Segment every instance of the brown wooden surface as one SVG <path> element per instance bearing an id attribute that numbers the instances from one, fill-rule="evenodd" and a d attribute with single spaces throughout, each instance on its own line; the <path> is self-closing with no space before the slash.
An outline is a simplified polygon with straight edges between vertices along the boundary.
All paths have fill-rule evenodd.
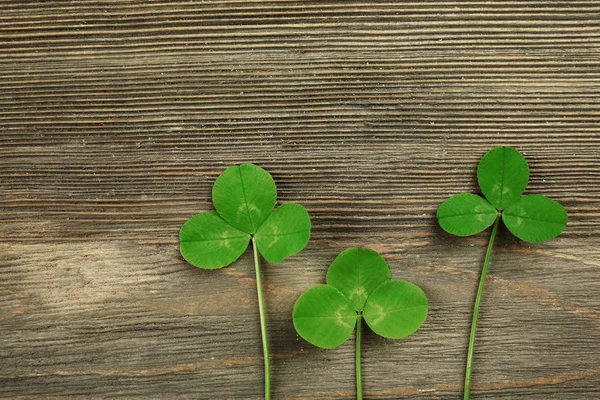
<path id="1" fill-rule="evenodd" d="M 0 398 L 131 398 L 259 399 L 262 394 L 262 357 L 251 253 L 221 271 L 202 271 L 185 263 L 178 252 L 178 229 L 191 214 L 210 209 L 211 183 L 226 166 L 250 161 L 269 169 L 279 187 L 279 200 L 305 204 L 313 220 L 313 237 L 305 251 L 277 265 L 264 265 L 275 399 L 350 399 L 354 397 L 353 340 L 334 350 L 318 350 L 297 336 L 290 320 L 293 302 L 305 289 L 324 281 L 327 265 L 345 247 L 363 245 L 379 250 L 390 263 L 393 278 L 410 280 L 425 289 L 430 301 L 430 314 L 421 331 L 403 340 L 385 340 L 367 332 L 362 348 L 366 399 L 460 399 L 471 309 L 489 232 L 469 238 L 449 237 L 435 221 L 435 208 L 451 194 L 476 191 L 475 167 L 483 152 L 495 145 L 513 145 L 525 154 L 532 170 L 528 193 L 545 194 L 563 203 L 571 218 L 562 236 L 544 244 L 525 244 L 501 228 L 482 307 L 475 360 L 472 399 L 600 399 L 600 252 L 597 233 L 600 228 L 600 5 L 599 1 L 173 1 L 0 1 Z"/>

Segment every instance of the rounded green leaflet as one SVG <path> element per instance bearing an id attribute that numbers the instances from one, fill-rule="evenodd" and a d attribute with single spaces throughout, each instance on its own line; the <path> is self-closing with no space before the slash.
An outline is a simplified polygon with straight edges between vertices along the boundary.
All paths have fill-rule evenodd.
<path id="1" fill-rule="evenodd" d="M 318 285 L 306 291 L 299 297 L 295 304 L 293 312 L 293 322 L 296 330 L 301 337 L 316 346 L 327 349 L 337 347 L 346 341 L 352 333 L 356 325 L 357 315 L 350 302 L 340 291 L 329 285 Z"/>
<path id="2" fill-rule="evenodd" d="M 527 185 L 529 176 L 529 168 L 526 160 L 516 149 L 509 147 L 497 147 L 488 151 L 483 157 L 479 163 L 477 173 L 479 185 L 483 193 L 489 202 L 499 210 L 502 210 L 512 203 L 518 200 L 524 191 Z"/>
<path id="3" fill-rule="evenodd" d="M 503 211 L 502 218 L 504 223 L 513 234 L 524 241 L 533 242 L 540 242 L 551 239 L 559 235 L 565 227 L 568 219 L 566 211 L 560 203 L 541 195 L 529 195 L 523 197 L 518 201 L 512 204 Z"/>
<path id="4" fill-rule="evenodd" d="M 451 197 L 441 204 L 437 211 L 437 217 L 440 225 L 446 232 L 460 236 L 469 236 L 480 232 L 492 225 L 497 217 L 497 210 L 486 200 L 479 196 L 469 193 L 463 193 Z"/>
<path id="5" fill-rule="evenodd" d="M 227 168 L 216 180 L 213 187 L 212 196 L 213 203 L 218 213 L 223 219 L 236 228 L 247 233 L 254 234 L 271 213 L 275 206 L 277 194 L 276 186 L 270 174 L 263 169 L 253 164 L 248 163 Z"/>
<path id="6" fill-rule="evenodd" d="M 267 219 L 258 230 L 255 235 L 256 244 L 259 251 L 269 263 L 279 263 L 284 259 L 302 250 L 308 243 L 310 236 L 311 223 L 309 215 L 305 208 L 300 205 L 293 203 L 286 203 L 277 208 Z"/>
<path id="7" fill-rule="evenodd" d="M 409 282 L 400 280 L 392 280 L 382 284 L 372 292 L 367 301 L 363 312 L 364 318 L 371 329 L 376 333 L 387 338 L 396 339 L 402 338 L 411 334 L 417 330 L 425 320 L 427 315 L 428 305 L 426 296 L 422 290 L 417 286 Z"/>
<path id="8" fill-rule="evenodd" d="M 375 251 L 367 248 L 349 248 L 339 254 L 328 269 L 326 279 L 327 283 L 340 291 L 350 300 L 357 311 L 362 311 L 369 294 L 382 283 L 391 279 L 391 274 L 387 263 L 383 257 Z"/>
<path id="9" fill-rule="evenodd" d="M 250 235 L 235 228 L 224 221 L 215 211 L 199 213 L 184 223 L 180 231 L 180 251 L 186 261 L 197 267 L 207 269 L 216 269 L 229 265 L 240 257 L 247 248 L 250 240 Z"/>

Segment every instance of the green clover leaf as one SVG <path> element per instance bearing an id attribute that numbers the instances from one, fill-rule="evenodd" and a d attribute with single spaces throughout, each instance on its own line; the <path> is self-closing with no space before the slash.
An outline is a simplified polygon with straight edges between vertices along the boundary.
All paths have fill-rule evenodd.
<path id="1" fill-rule="evenodd" d="M 391 279 L 391 273 L 387 263 L 383 257 L 375 251 L 367 248 L 349 248 L 339 254 L 330 266 L 327 272 L 326 279 L 327 284 L 336 288 L 353 304 L 353 308 L 357 311 L 362 311 L 369 295 L 375 289 L 382 283 Z"/>
<path id="2" fill-rule="evenodd" d="M 352 305 L 340 291 L 330 285 L 318 285 L 311 288 L 297 299 L 293 313 L 293 323 L 300 336 L 309 342 L 319 347 L 327 349 L 339 346 L 349 338 L 355 328 L 357 316 Z"/>
<path id="3" fill-rule="evenodd" d="M 399 339 L 409 335 L 417 330 L 424 322 L 427 314 L 428 304 L 426 296 L 420 288 L 406 281 L 392 280 L 387 262 L 374 250 L 363 248 L 349 248 L 340 253 L 330 266 L 326 275 L 327 285 L 316 285 L 301 295 L 295 303 L 293 313 L 293 322 L 296 330 L 300 336 L 315 346 L 328 349 L 341 345 L 348 339 L 356 327 L 356 372 L 357 398 L 362 400 L 362 383 L 360 347 L 363 315 L 366 323 L 375 333 L 388 338 Z"/>
<path id="4" fill-rule="evenodd" d="M 567 221 L 567 214 L 559 203 L 540 195 L 521 197 L 529 180 L 529 168 L 525 159 L 518 151 L 510 147 L 496 147 L 487 152 L 480 161 L 477 172 L 479 185 L 487 200 L 473 194 L 465 193 L 456 195 L 448 199 L 438 208 L 437 215 L 440 226 L 449 233 L 461 236 L 469 236 L 480 232 L 492 225 L 501 215 L 505 224 L 513 234 L 524 241 L 539 242 L 554 238 L 565 228 Z"/>
<path id="5" fill-rule="evenodd" d="M 270 361 L 266 328 L 265 306 L 263 297 L 258 252 L 270 263 L 278 263 L 288 257 L 301 251 L 307 244 L 310 236 L 311 222 L 307 211 L 300 204 L 286 203 L 274 210 L 277 195 L 276 186 L 270 174 L 263 169 L 253 164 L 242 164 L 227 168 L 216 180 L 213 187 L 212 198 L 216 211 L 203 212 L 194 216 L 184 223 L 180 231 L 180 251 L 185 260 L 197 267 L 205 269 L 215 269 L 228 266 L 240 257 L 247 248 L 251 240 L 253 248 L 265 368 L 265 400 L 270 399 Z"/>
<path id="6" fill-rule="evenodd" d="M 243 237 L 247 246 L 250 239 L 255 240 L 259 251 L 268 262 L 277 263 L 300 251 L 307 245 L 310 235 L 311 222 L 307 212 L 300 204 L 286 203 L 274 210 L 277 192 L 275 184 L 270 174 L 263 169 L 253 164 L 242 164 L 227 168 L 215 181 L 212 193 L 213 202 L 217 211 L 201 213 L 194 216 L 183 225 L 180 232 L 180 249 L 183 256 L 189 263 L 199 268 L 210 269 L 220 268 L 229 265 L 243 254 L 241 247 Z"/>
<path id="7" fill-rule="evenodd" d="M 266 220 L 260 227 L 255 234 L 256 242 L 259 251 L 268 262 L 273 263 L 278 263 L 289 256 L 301 251 L 307 244 L 310 236 L 311 222 L 308 214 L 304 207 L 294 203 L 286 203 L 276 209 Z"/>
<path id="8" fill-rule="evenodd" d="M 460 236 L 469 236 L 480 232 L 492 225 L 497 217 L 497 211 L 490 203 L 481 197 L 470 193 L 463 193 L 454 196 L 445 201 L 438 209 L 437 214 L 438 221 L 444 230 L 450 233 Z"/>
<path id="9" fill-rule="evenodd" d="M 364 316 L 365 320 L 371 329 L 380 336 L 393 339 L 399 339 L 407 336 L 418 330 L 426 318 L 428 309 L 428 302 L 425 294 L 419 287 L 409 282 L 400 280 L 392 280 L 382 284 L 373 291 L 366 302 L 364 310 Z"/>
<path id="10" fill-rule="evenodd" d="M 497 147 L 490 150 L 482 157 L 477 170 L 478 184 L 487 200 L 473 194 L 464 193 L 453 196 L 441 204 L 436 213 L 440 226 L 449 233 L 461 236 L 469 236 L 480 232 L 492 225 L 493 227 L 481 275 L 473 312 L 464 387 L 464 400 L 469 400 L 472 364 L 479 307 L 481 302 L 485 280 L 500 219 L 513 234 L 522 240 L 529 242 L 540 242 L 551 239 L 559 235 L 565 227 L 568 219 L 565 209 L 557 202 L 541 195 L 529 195 L 521 197 L 527 185 L 529 177 L 529 167 L 524 157 L 512 147 Z"/>
<path id="11" fill-rule="evenodd" d="M 542 242 L 553 238 L 559 235 L 566 225 L 568 217 L 564 208 L 557 202 L 544 196 L 534 194 L 523 197 L 506 208 L 502 215 L 502 219 L 507 228 L 516 236 L 528 242 Z"/>
<path id="12" fill-rule="evenodd" d="M 242 231 L 252 234 L 256 233 L 259 228 L 272 212 L 276 202 L 277 193 L 275 184 L 270 174 L 263 169 L 253 164 L 246 163 L 228 168 L 217 178 L 213 186 L 212 199 L 215 208 L 221 217 L 231 225 Z"/>
<path id="13" fill-rule="evenodd" d="M 189 219 L 183 226 L 180 231 L 180 247 L 182 255 L 190 264 L 207 269 L 214 269 L 221 268 L 230 264 L 239 258 L 247 248 L 250 240 L 250 235 L 235 228 L 230 225 L 219 216 L 217 212 L 212 211 L 198 214 Z"/>
<path id="14" fill-rule="evenodd" d="M 509 147 L 496 147 L 487 152 L 481 160 L 478 166 L 477 173 L 479 185 L 483 193 L 489 202 L 499 210 L 503 210 L 505 207 L 519 199 L 527 185 L 529 177 L 529 170 L 528 165 L 525 159 L 516 149 Z"/>

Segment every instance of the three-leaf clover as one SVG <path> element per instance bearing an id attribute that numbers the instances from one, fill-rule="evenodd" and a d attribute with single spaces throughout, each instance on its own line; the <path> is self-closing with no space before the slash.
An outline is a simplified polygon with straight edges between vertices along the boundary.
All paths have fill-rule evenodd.
<path id="1" fill-rule="evenodd" d="M 492 225 L 493 227 L 482 271 L 473 313 L 465 378 L 464 399 L 468 400 L 470 395 L 470 380 L 478 313 L 494 241 L 500 220 L 517 237 L 528 242 L 540 242 L 554 238 L 565 228 L 567 221 L 567 214 L 564 208 L 557 202 L 544 196 L 535 194 L 522 196 L 528 183 L 529 175 L 529 167 L 524 157 L 512 147 L 496 147 L 487 152 L 480 161 L 477 172 L 478 182 L 485 199 L 477 195 L 466 193 L 456 195 L 443 202 L 436 213 L 440 226 L 449 233 L 461 236 L 469 236 L 480 232 Z"/>
<path id="2" fill-rule="evenodd" d="M 410 335 L 420 327 L 426 318 L 428 307 L 427 298 L 421 289 L 412 283 L 400 280 L 391 280 L 391 274 L 387 263 L 381 255 L 373 250 L 365 248 L 349 248 L 340 253 L 330 266 L 326 276 L 327 285 L 318 285 L 308 290 L 297 299 L 293 312 L 293 323 L 299 335 L 315 346 L 328 349 L 339 346 L 349 338 L 356 327 L 356 376 L 357 398 L 362 400 L 361 347 L 362 318 L 375 333 L 387 338 L 398 339 Z"/>
<path id="3" fill-rule="evenodd" d="M 253 248 L 262 335 L 265 370 L 265 399 L 270 399 L 270 365 L 264 303 L 262 289 L 258 251 L 270 263 L 278 263 L 303 249 L 309 241 L 311 222 L 307 212 L 300 204 L 286 203 L 275 209 L 277 193 L 275 183 L 269 173 L 256 165 L 246 163 L 228 168 L 215 180 L 212 193 L 212 200 L 216 210 L 197 214 L 184 223 L 180 231 L 180 249 L 184 259 L 194 266 L 205 269 L 216 269 L 229 265 L 239 258 L 247 248 L 251 240 Z"/>

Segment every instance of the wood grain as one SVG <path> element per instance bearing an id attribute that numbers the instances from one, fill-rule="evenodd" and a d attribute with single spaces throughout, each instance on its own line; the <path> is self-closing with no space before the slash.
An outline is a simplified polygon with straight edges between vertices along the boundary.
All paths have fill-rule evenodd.
<path id="1" fill-rule="evenodd" d="M 566 206 L 571 220 L 558 239 L 542 244 L 525 244 L 500 229 L 481 312 L 471 399 L 592 399 L 600 397 L 600 253 L 597 233 L 600 228 L 600 9 L 598 1 L 261 1 L 4 1 L 0 1 L 0 356 L 0 399 L 128 398 L 260 399 L 262 392 L 262 356 L 251 254 L 247 253 L 233 265 L 220 271 L 202 271 L 188 265 L 178 253 L 178 229 L 190 215 L 209 209 L 212 182 L 227 165 L 252 161 L 270 170 L 278 186 L 279 200 L 305 204 L 313 220 L 312 238 L 306 250 L 278 265 L 263 266 L 273 364 L 273 394 L 276 399 L 354 399 L 353 342 L 324 352 L 298 338 L 290 320 L 294 301 L 305 289 L 323 282 L 328 265 L 345 247 L 363 245 L 379 250 L 390 263 L 393 278 L 410 280 L 425 289 L 430 301 L 430 315 L 420 332 L 397 342 L 366 333 L 363 345 L 364 388 L 368 399 L 460 399 L 472 304 L 488 233 L 468 238 L 449 237 L 435 222 L 435 209 L 448 196 L 465 191 L 476 192 L 475 166 L 483 153 L 494 145 L 513 145 L 524 153 L 531 167 L 531 180 L 526 192 L 548 195 Z"/>

